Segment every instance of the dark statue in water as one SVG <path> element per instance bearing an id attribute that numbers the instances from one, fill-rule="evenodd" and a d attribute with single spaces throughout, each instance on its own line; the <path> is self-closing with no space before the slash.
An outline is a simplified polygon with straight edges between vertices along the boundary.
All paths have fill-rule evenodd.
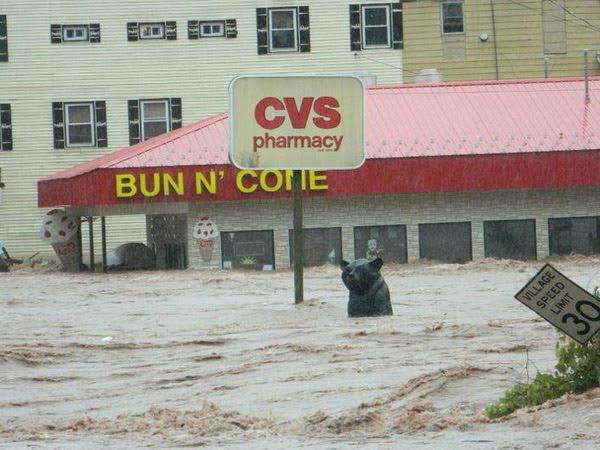
<path id="1" fill-rule="evenodd" d="M 376 258 L 372 260 L 363 259 L 361 258 L 350 263 L 342 259 L 341 267 L 342 269 L 342 280 L 349 291 L 348 317 L 356 317 L 393 315 L 392 305 L 391 305 L 389 289 L 380 271 L 384 261 L 380 258 Z"/>

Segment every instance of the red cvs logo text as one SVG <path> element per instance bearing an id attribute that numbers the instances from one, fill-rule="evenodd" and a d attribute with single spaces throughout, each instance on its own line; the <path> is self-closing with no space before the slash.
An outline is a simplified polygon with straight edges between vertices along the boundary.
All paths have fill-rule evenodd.
<path id="1" fill-rule="evenodd" d="M 256 123 L 266 130 L 273 130 L 279 128 L 288 120 L 293 129 L 305 129 L 312 112 L 314 111 L 314 116 L 311 121 L 317 128 L 324 129 L 329 129 L 336 128 L 341 122 L 341 113 L 336 109 L 340 106 L 338 100 L 333 97 L 327 96 L 315 98 L 313 97 L 303 97 L 298 104 L 296 99 L 292 97 L 285 97 L 281 99 L 274 97 L 266 97 L 262 99 L 256 104 L 254 112 Z"/>

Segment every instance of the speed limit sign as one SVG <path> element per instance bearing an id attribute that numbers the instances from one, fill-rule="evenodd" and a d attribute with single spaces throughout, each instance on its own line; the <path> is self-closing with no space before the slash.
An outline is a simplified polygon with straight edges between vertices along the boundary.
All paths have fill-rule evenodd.
<path id="1" fill-rule="evenodd" d="M 549 264 L 546 264 L 514 297 L 546 320 L 581 344 L 587 343 L 600 329 L 600 300 L 570 280 Z"/>

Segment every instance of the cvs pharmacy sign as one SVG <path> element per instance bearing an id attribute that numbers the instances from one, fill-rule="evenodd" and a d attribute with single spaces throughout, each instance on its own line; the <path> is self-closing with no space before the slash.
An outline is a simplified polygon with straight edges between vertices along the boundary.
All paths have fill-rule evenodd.
<path id="1" fill-rule="evenodd" d="M 230 85 L 230 158 L 234 165 L 243 169 L 347 169 L 359 167 L 365 160 L 364 105 L 364 88 L 360 78 L 352 76 L 242 76 L 233 80 Z"/>

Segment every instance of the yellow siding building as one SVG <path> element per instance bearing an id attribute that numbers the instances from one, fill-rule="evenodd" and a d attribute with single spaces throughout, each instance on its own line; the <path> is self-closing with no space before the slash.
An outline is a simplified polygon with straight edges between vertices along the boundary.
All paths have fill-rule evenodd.
<path id="1" fill-rule="evenodd" d="M 421 70 L 436 68 L 444 77 L 445 81 L 457 81 L 580 76 L 584 76 L 584 50 L 588 49 L 588 72 L 589 76 L 600 75 L 600 64 L 596 58 L 600 48 L 600 2 L 585 0 L 473 0 L 466 1 L 444 0 L 419 0 L 404 3 L 404 42 L 403 63 L 405 83 L 413 82 Z"/>

